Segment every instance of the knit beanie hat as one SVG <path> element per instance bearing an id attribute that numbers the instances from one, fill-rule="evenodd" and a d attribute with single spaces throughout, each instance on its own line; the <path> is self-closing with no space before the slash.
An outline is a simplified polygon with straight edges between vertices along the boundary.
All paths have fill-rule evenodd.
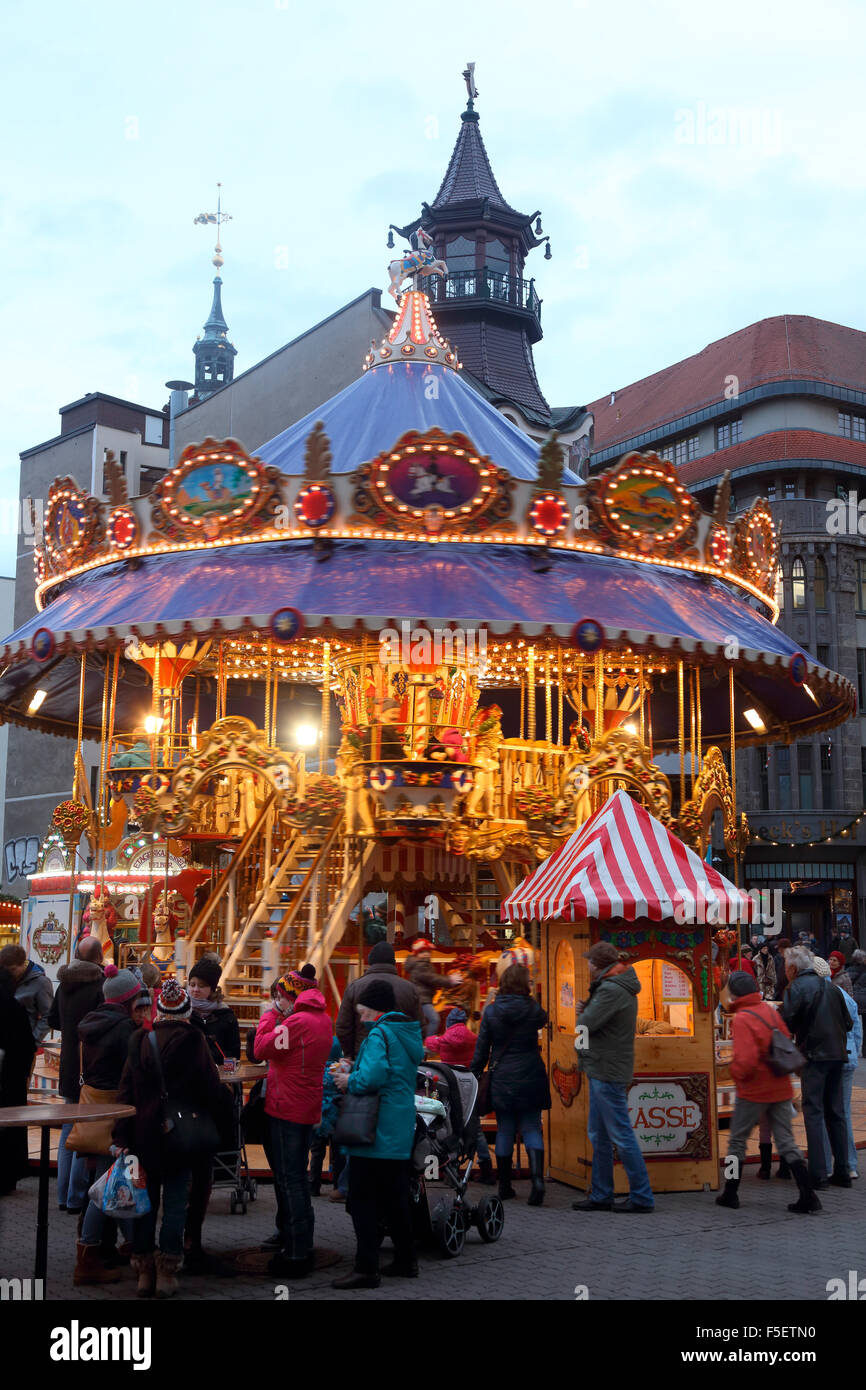
<path id="1" fill-rule="evenodd" d="M 392 986 L 384 979 L 372 978 L 360 992 L 357 1002 L 379 1013 L 395 1012 L 395 996 Z"/>
<path id="2" fill-rule="evenodd" d="M 598 969 L 603 969 L 618 963 L 621 956 L 611 942 L 597 942 L 583 955 Z"/>
<path id="3" fill-rule="evenodd" d="M 466 1012 L 460 1008 L 453 1008 L 446 1017 L 446 1027 L 449 1028 L 458 1024 L 465 1024 L 467 1020 Z"/>
<path id="4" fill-rule="evenodd" d="M 191 1014 L 191 1000 L 187 991 L 174 976 L 168 976 L 163 984 L 157 1004 L 158 1014 L 165 1019 L 189 1019 Z"/>
<path id="5" fill-rule="evenodd" d="M 311 977 L 299 971 L 290 970 L 280 977 L 276 984 L 275 988 L 289 997 L 295 997 L 306 991 L 316 987 L 317 983 L 315 974 Z M 304 967 L 305 970 L 313 967 Z"/>
<path id="6" fill-rule="evenodd" d="M 817 975 L 821 978 L 830 978 L 832 973 L 829 963 L 824 959 L 817 956 L 813 956 L 812 963 L 812 968 Z"/>
<path id="7" fill-rule="evenodd" d="M 735 971 L 730 974 L 727 983 L 728 992 L 734 999 L 758 992 L 758 987 L 754 976 L 747 971 Z"/>
<path id="8" fill-rule="evenodd" d="M 198 979 L 213 991 L 218 987 L 222 971 L 218 960 L 215 956 L 206 955 L 195 964 L 189 972 L 189 980 Z"/>
<path id="9" fill-rule="evenodd" d="M 141 989 L 141 981 L 129 970 L 119 970 L 112 962 L 105 967 L 104 974 L 103 995 L 106 1002 L 115 1003 L 126 1003 L 137 995 Z"/>
<path id="10" fill-rule="evenodd" d="M 385 964 L 396 965 L 396 960 L 394 949 L 392 945 L 386 941 L 381 941 L 374 944 L 369 953 L 368 960 L 368 964 Z"/>
<path id="11" fill-rule="evenodd" d="M 134 1000 L 133 1008 L 152 1008 L 152 995 L 150 991 L 146 989 L 142 989 Z"/>
<path id="12" fill-rule="evenodd" d="M 302 966 L 299 972 L 299 975 L 315 984 L 317 979 L 315 967 L 309 963 Z"/>
<path id="13" fill-rule="evenodd" d="M 838 951 L 832 951 L 828 957 L 828 961 L 833 975 L 837 974 L 844 967 L 846 963 L 844 955 Z"/>

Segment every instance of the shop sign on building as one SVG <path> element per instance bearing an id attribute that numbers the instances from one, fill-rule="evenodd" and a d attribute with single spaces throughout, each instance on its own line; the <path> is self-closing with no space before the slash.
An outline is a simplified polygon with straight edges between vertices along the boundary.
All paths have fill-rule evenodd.
<path id="1" fill-rule="evenodd" d="M 687 1155 L 697 1158 L 709 1156 L 709 1078 L 705 1075 L 675 1076 L 663 1075 L 637 1076 L 628 1091 L 629 1115 L 642 1153 L 646 1158 L 683 1157 Z"/>

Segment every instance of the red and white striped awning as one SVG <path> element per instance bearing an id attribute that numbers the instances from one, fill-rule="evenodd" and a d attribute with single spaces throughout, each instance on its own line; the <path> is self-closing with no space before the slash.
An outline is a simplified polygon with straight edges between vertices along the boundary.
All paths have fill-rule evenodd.
<path id="1" fill-rule="evenodd" d="M 641 805 L 619 789 L 601 809 L 516 888 L 503 903 L 500 915 L 504 921 L 610 919 L 661 921 L 671 919 L 684 924 L 694 923 L 721 926 L 751 919 L 756 905 L 750 895 L 738 889 L 671 833 Z"/>

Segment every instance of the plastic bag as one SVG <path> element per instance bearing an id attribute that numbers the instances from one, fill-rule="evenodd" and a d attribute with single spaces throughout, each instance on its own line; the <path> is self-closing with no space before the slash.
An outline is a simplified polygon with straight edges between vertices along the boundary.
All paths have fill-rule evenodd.
<path id="1" fill-rule="evenodd" d="M 90 1187 L 88 1196 L 102 1212 L 115 1218 L 134 1219 L 149 1213 L 151 1206 L 147 1191 L 145 1171 L 134 1155 L 126 1154 L 119 1157 L 106 1172 Z"/>

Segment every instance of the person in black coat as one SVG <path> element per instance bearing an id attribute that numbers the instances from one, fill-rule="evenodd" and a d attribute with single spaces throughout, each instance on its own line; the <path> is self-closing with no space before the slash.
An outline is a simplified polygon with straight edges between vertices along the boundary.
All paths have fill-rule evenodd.
<path id="1" fill-rule="evenodd" d="M 223 1002 L 220 987 L 221 967 L 215 955 L 205 955 L 189 971 L 188 988 L 192 1007 L 191 1022 L 204 1032 L 213 1061 L 219 1067 L 227 1057 L 241 1059 L 241 1039 L 237 1018 L 230 1006 Z M 202 1232 L 213 1184 L 213 1162 L 210 1157 L 193 1164 L 186 1223 L 184 1267 L 189 1271 L 228 1276 L 236 1271 L 203 1251 Z M 235 1148 L 234 1140 L 227 1137 L 227 1148 Z"/>
<path id="2" fill-rule="evenodd" d="M 790 948 L 785 957 L 789 983 L 781 1007 L 781 1014 L 807 1061 L 801 1072 L 803 1116 L 808 1148 L 809 1177 L 813 1187 L 837 1186 L 851 1187 L 851 1179 L 848 1173 L 848 1139 L 843 1096 L 843 1069 L 847 1059 L 847 1035 L 853 1024 L 841 990 L 816 973 L 813 954 L 803 946 Z M 834 1171 L 828 1178 L 825 1159 L 825 1133 L 829 1136 L 834 1162 Z"/>
<path id="3" fill-rule="evenodd" d="M 101 942 L 89 934 L 78 944 L 73 961 L 59 968 L 57 987 L 48 1017 L 49 1029 L 60 1032 L 59 1093 L 65 1102 L 78 1103 L 80 1088 L 80 1065 L 78 1027 L 83 1018 L 103 1003 L 103 952 Z M 73 1127 L 70 1123 L 61 1129 L 58 1143 L 57 1202 L 60 1210 L 81 1211 L 86 1204 L 86 1167 L 75 1163 L 75 1155 L 66 1148 L 66 1140 Z M 74 1167 L 75 1181 L 70 1181 Z"/>
<path id="4" fill-rule="evenodd" d="M 525 966 L 513 964 L 503 973 L 497 997 L 484 1011 L 471 1070 L 479 1078 L 489 1063 L 491 1070 L 491 1101 L 496 1115 L 497 1129 L 495 1146 L 500 1196 L 504 1199 L 517 1196 L 511 1185 L 513 1144 L 519 1130 L 527 1151 L 531 1176 L 530 1205 L 541 1205 L 543 1201 L 544 1143 L 540 1111 L 551 1108 L 551 1099 L 547 1073 L 539 1049 L 538 1031 L 547 1023 L 548 1016 L 531 995 L 529 972 Z"/>
<path id="5" fill-rule="evenodd" d="M 6 1107 L 26 1105 L 28 1081 L 36 1047 L 26 1009 L 14 999 L 16 982 L 10 972 L 0 968 L 0 1106 Z M 0 1128 L 0 1197 L 13 1192 L 19 1179 L 29 1173 L 27 1129 L 11 1128 Z"/>
<path id="6" fill-rule="evenodd" d="M 866 1016 L 866 952 L 858 949 L 853 954 L 848 969 L 848 973 L 852 987 L 852 994 L 861 1017 Z M 863 1049 L 866 1050 L 866 1042 Z"/>

